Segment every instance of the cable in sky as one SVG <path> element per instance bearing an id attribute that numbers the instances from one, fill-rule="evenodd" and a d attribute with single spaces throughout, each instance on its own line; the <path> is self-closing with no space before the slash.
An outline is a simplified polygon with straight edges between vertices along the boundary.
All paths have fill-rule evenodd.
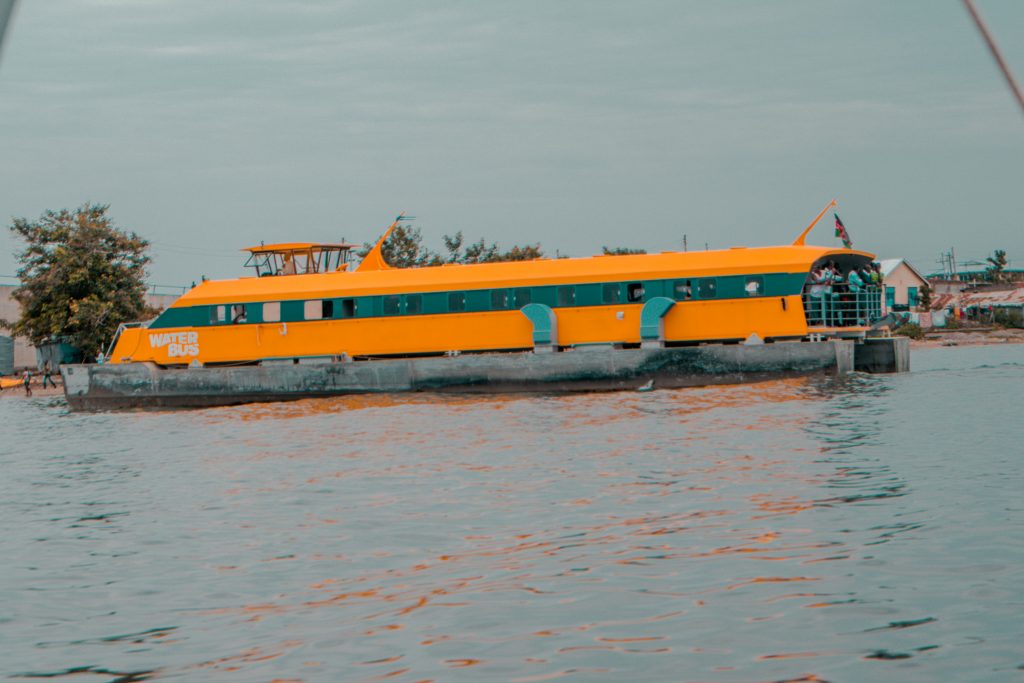
<path id="1" fill-rule="evenodd" d="M 989 32 L 986 25 L 975 7 L 972 0 L 962 0 L 986 42 L 998 66 L 1002 72 L 1011 90 L 1015 96 L 1021 108 L 1024 113 L 1024 97 L 1001 53 L 994 39 Z"/>

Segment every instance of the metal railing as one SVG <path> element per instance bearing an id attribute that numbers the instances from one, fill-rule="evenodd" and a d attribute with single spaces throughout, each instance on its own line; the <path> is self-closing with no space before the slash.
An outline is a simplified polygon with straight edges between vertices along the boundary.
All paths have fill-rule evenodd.
<path id="1" fill-rule="evenodd" d="M 803 303 L 807 322 L 810 327 L 859 327 L 868 326 L 882 318 L 881 288 L 870 286 L 853 291 L 846 285 L 822 286 L 822 291 L 813 293 L 806 289 L 803 295 Z"/>

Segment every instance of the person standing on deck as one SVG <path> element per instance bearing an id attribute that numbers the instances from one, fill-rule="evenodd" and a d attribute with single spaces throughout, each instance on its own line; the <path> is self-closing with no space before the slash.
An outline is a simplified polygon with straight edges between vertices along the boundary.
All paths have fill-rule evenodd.
<path id="1" fill-rule="evenodd" d="M 847 278 L 849 293 L 847 296 L 847 319 L 859 325 L 864 325 L 864 317 L 861 310 L 861 296 L 865 283 L 859 271 L 855 268 L 851 268 L 848 274 Z"/>
<path id="2" fill-rule="evenodd" d="M 811 286 L 809 289 L 810 318 L 812 324 L 824 324 L 823 307 L 823 300 L 826 290 L 826 284 L 828 279 L 824 268 L 819 266 L 812 270 L 811 275 Z"/>

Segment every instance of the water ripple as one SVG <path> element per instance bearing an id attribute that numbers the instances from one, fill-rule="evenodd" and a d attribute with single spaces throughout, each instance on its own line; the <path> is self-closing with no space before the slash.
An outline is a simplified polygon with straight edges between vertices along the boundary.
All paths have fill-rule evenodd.
<path id="1" fill-rule="evenodd" d="M 736 387 L 549 397 L 370 396 L 168 413 L 69 414 L 59 401 L 0 400 L 6 432 L 0 446 L 0 672 L 13 679 L 184 680 L 697 680 L 701 681 L 988 680 L 1019 671 L 1024 554 L 1016 397 L 1024 372 L 1020 349 L 950 349 L 915 356 L 912 375 L 803 378 Z"/>

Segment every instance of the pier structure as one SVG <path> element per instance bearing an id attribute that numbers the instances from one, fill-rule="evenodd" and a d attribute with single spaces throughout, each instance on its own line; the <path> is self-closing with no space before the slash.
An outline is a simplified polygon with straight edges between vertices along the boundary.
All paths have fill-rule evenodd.
<path id="1" fill-rule="evenodd" d="M 529 352 L 466 354 L 437 357 L 354 361 L 345 357 L 279 359 L 254 365 L 165 369 L 153 363 L 71 365 L 62 368 L 67 400 L 72 409 L 89 411 L 143 408 L 197 407 L 370 393 L 435 392 L 454 393 L 553 393 L 579 391 L 635 390 L 642 387 L 669 388 L 754 382 L 784 377 L 855 372 L 904 372 L 909 370 L 909 344 L 905 337 L 854 340 L 736 344 L 712 344 L 686 347 L 623 349 L 609 345 L 566 349 L 560 352 Z"/>

